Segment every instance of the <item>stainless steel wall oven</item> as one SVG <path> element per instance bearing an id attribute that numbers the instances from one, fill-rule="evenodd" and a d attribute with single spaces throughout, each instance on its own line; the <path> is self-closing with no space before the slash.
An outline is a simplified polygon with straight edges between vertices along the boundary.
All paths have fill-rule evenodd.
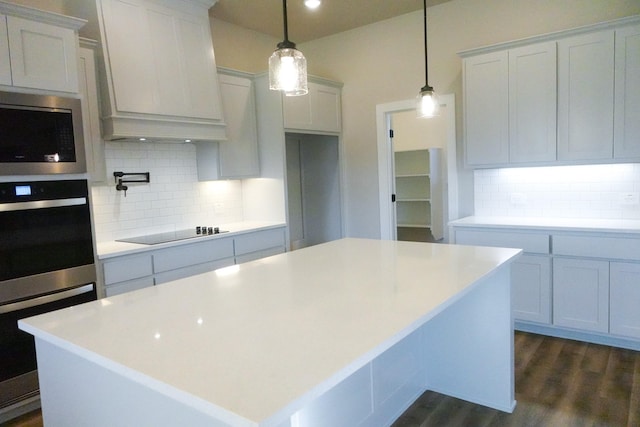
<path id="1" fill-rule="evenodd" d="M 37 396 L 38 390 L 34 340 L 31 336 L 18 329 L 17 324 L 18 319 L 90 301 L 96 299 L 96 275 L 87 184 L 86 180 L 44 181 L 0 183 L 0 413 L 30 397 Z"/>

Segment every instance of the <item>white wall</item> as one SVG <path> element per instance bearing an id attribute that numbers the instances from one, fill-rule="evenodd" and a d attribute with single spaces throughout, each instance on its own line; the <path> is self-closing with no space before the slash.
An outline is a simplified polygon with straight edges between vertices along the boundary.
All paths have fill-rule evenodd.
<path id="1" fill-rule="evenodd" d="M 638 197 L 640 193 L 640 164 L 612 164 L 610 165 L 592 165 L 482 170 L 475 171 L 475 195 L 476 215 L 490 216 L 618 219 L 631 219 L 640 220 L 640 204 L 625 204 L 625 196 Z"/>
<path id="2" fill-rule="evenodd" d="M 196 164 L 196 152 L 194 144 L 106 142 L 106 150 L 107 185 L 92 187 L 92 202 L 97 242 L 108 241 L 120 238 L 194 227 L 198 225 L 219 226 L 225 223 L 243 221 L 241 181 L 220 181 L 198 182 Z M 116 191 L 113 171 L 120 171 L 132 173 L 143 172 L 150 172 L 150 184 L 125 184 L 130 187 L 125 196 L 124 191 Z"/>
<path id="3" fill-rule="evenodd" d="M 299 45 L 307 57 L 310 72 L 343 82 L 343 141 L 345 148 L 347 167 L 347 233 L 352 236 L 375 237 L 379 235 L 377 173 L 375 105 L 414 97 L 424 84 L 423 39 L 423 12 L 416 12 L 340 34 Z M 462 153 L 462 103 L 461 62 L 456 52 L 467 49 L 608 20 L 640 13 L 640 2 L 636 0 L 454 0 L 428 8 L 429 82 L 439 94 L 453 93 L 458 101 L 457 122 L 458 154 Z M 473 213 L 473 188 L 468 179 L 461 181 L 461 215 Z"/>
<path id="4" fill-rule="evenodd" d="M 440 116 L 429 119 L 418 119 L 414 110 L 393 113 L 391 117 L 391 125 L 394 132 L 394 136 L 393 141 L 394 151 L 405 151 L 432 148 L 441 148 L 446 150 L 447 140 L 447 133 L 445 116 Z"/>

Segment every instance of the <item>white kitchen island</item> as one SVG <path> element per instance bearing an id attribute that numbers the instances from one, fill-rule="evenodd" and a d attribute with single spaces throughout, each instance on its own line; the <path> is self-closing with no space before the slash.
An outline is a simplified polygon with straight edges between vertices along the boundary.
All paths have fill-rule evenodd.
<path id="1" fill-rule="evenodd" d="M 342 239 L 58 311 L 19 321 L 20 328 L 34 335 L 36 340 L 44 422 L 46 426 L 213 426 L 342 427 L 390 425 L 424 390 L 433 390 L 509 412 L 514 409 L 513 332 L 510 305 L 510 264 L 521 250 L 361 239 Z"/>

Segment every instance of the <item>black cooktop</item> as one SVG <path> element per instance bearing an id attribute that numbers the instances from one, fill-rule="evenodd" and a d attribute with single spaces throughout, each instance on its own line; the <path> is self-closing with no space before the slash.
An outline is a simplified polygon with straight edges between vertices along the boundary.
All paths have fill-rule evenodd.
<path id="1" fill-rule="evenodd" d="M 122 242 L 151 245 L 194 238 L 210 236 L 229 232 L 225 230 L 219 230 L 218 228 L 208 227 L 199 227 L 197 228 L 189 229 L 146 235 L 120 239 L 115 241 Z"/>

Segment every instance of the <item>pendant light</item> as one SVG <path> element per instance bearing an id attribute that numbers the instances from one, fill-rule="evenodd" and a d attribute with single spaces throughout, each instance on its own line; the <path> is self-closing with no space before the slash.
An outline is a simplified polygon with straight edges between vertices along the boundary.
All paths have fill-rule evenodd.
<path id="1" fill-rule="evenodd" d="M 439 102 L 434 90 L 428 83 L 428 69 L 427 46 L 427 9 L 426 0 L 424 0 L 424 35 L 425 69 L 425 86 L 421 88 L 420 92 L 417 97 L 417 116 L 420 118 L 430 118 L 438 115 L 439 106 Z"/>
<path id="2" fill-rule="evenodd" d="M 287 11 L 286 0 L 283 0 L 284 34 L 284 40 L 277 45 L 277 48 L 269 58 L 269 70 L 270 90 L 282 90 L 286 96 L 296 96 L 308 94 L 306 60 L 304 56 L 296 47 L 295 43 L 288 40 Z"/>

